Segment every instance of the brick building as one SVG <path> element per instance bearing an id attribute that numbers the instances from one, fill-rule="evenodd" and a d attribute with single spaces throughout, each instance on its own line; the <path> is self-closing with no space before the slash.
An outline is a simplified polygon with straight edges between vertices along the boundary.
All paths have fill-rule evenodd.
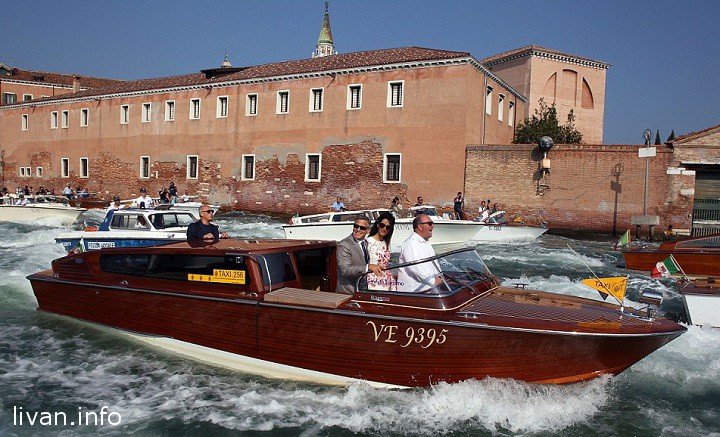
<path id="1" fill-rule="evenodd" d="M 533 145 L 511 145 L 516 124 L 531 113 L 541 96 L 563 111 L 573 109 L 585 139 L 602 139 L 605 75 L 608 64 L 534 46 L 530 46 L 479 61 L 469 53 L 414 47 L 335 54 L 327 9 L 313 58 L 235 68 L 226 58 L 221 66 L 186 75 L 131 81 L 114 81 L 83 90 L 0 106 L 0 168 L 3 187 L 38 186 L 59 189 L 67 183 L 88 188 L 107 198 L 117 193 L 125 198 L 136 196 L 142 186 L 154 192 L 174 181 L 180 189 L 243 210 L 287 213 L 323 211 L 340 195 L 350 208 L 383 207 L 397 194 L 406 206 L 421 194 L 428 203 L 447 205 L 458 191 L 466 192 L 468 210 L 474 210 L 481 199 L 490 199 L 534 222 L 548 221 L 553 228 L 610 230 L 627 229 L 631 216 L 642 212 L 645 162 L 637 157 L 638 145 L 557 145 L 551 152 L 552 172 L 541 171 L 539 150 Z M 661 147 L 651 163 L 650 213 L 662 216 L 662 226 L 691 227 L 697 173 L 714 174 L 718 154 L 717 127 L 680 138 L 668 147 Z"/>
<path id="2" fill-rule="evenodd" d="M 86 76 L 27 70 L 16 68 L 12 68 L 0 63 L 0 105 L 11 104 L 76 92 L 92 88 L 97 88 L 121 82 L 113 79 L 94 78 Z"/>

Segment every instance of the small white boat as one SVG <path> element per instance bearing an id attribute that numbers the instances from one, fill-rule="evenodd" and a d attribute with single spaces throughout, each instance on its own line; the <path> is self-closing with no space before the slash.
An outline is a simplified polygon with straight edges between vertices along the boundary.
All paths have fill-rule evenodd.
<path id="1" fill-rule="evenodd" d="M 187 227 L 198 219 L 193 214 L 187 211 L 180 211 L 168 210 L 162 211 L 130 208 L 115 210 L 110 210 L 101 225 L 97 228 L 87 228 L 82 231 L 67 232 L 59 235 L 55 238 L 56 242 L 62 244 L 64 249 L 70 252 L 94 250 L 103 248 L 149 246 L 170 242 L 186 240 Z"/>
<path id="2" fill-rule="evenodd" d="M 371 210 L 364 210 L 333 212 L 297 217 L 293 217 L 291 224 L 283 225 L 285 238 L 297 240 L 341 240 L 351 234 L 354 221 L 359 216 L 364 215 L 374 222 L 381 213 L 390 211 L 386 209 L 375 209 Z M 478 222 L 443 219 L 435 213 L 432 217 L 435 224 L 430 242 L 434 245 L 464 243 L 470 240 L 480 229 L 483 225 Z M 420 208 L 410 210 L 407 217 L 396 218 L 390 250 L 395 252 L 399 251 L 403 242 L 413 233 L 412 224 L 414 215 Z M 436 210 L 431 206 L 427 206 L 423 211 Z"/>
<path id="3" fill-rule="evenodd" d="M 28 203 L 24 205 L 16 205 L 17 199 L 13 196 L 2 197 L 2 202 L 0 205 L 0 221 L 17 222 L 26 222 L 49 218 L 60 218 L 63 225 L 68 225 L 74 223 L 80 215 L 88 209 L 74 207 L 67 204 L 55 201 L 50 201 L 54 198 L 44 197 L 28 197 Z"/>
<path id="4" fill-rule="evenodd" d="M 471 239 L 475 241 L 503 241 L 530 240 L 538 238 L 549 230 L 544 226 L 529 226 L 512 222 L 507 219 L 505 211 L 497 211 L 489 216 L 486 220 L 479 222 L 484 225 Z"/>
<path id="5" fill-rule="evenodd" d="M 688 281 L 678 281 L 678 289 L 684 300 L 687 317 L 690 324 L 699 325 L 709 325 L 716 328 L 720 328 L 720 278 L 698 278 Z"/>

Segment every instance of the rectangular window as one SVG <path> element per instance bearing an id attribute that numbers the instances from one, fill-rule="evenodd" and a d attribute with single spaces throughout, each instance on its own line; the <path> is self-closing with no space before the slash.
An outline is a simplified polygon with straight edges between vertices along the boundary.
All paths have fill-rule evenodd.
<path id="1" fill-rule="evenodd" d="M 2 96 L 2 103 L 5 104 L 9 104 L 16 103 L 16 95 L 13 93 L 3 93 Z"/>
<path id="2" fill-rule="evenodd" d="M 26 171 L 26 167 L 19 167 L 19 176 L 22 177 L 27 177 Z"/>
<path id="3" fill-rule="evenodd" d="M 120 123 L 123 124 L 128 124 L 129 122 L 129 105 L 123 105 L 121 106 L 120 117 Z"/>
<path id="4" fill-rule="evenodd" d="M 199 119 L 200 117 L 200 107 L 201 103 L 199 98 L 195 98 L 197 99 L 191 99 L 190 110 L 190 119 Z"/>
<path id="5" fill-rule="evenodd" d="M 85 108 L 82 108 L 80 115 L 81 117 L 80 124 L 83 128 L 84 127 L 88 126 L 89 122 L 89 109 Z"/>
<path id="6" fill-rule="evenodd" d="M 226 118 L 228 115 L 228 96 L 220 96 L 217 98 L 217 102 L 216 117 L 219 118 Z"/>
<path id="7" fill-rule="evenodd" d="M 510 101 L 512 102 L 509 102 L 508 121 L 508 125 L 513 126 L 514 126 L 515 110 L 515 102 Z"/>
<path id="8" fill-rule="evenodd" d="M 243 163 L 241 178 L 243 180 L 255 180 L 255 155 L 242 155 Z"/>
<path id="9" fill-rule="evenodd" d="M 80 158 L 80 177 L 83 178 L 88 178 L 89 176 L 88 162 L 88 158 L 84 157 L 85 158 Z"/>
<path id="10" fill-rule="evenodd" d="M 61 177 L 66 178 L 70 177 L 69 176 L 69 158 L 62 158 L 61 161 Z"/>
<path id="11" fill-rule="evenodd" d="M 504 100 L 505 96 L 503 94 L 499 94 L 498 97 L 498 119 L 501 123 L 503 121 L 504 109 Z"/>
<path id="12" fill-rule="evenodd" d="M 58 127 L 58 113 L 57 111 L 53 111 L 52 113 L 51 111 L 51 129 L 57 129 Z"/>
<path id="13" fill-rule="evenodd" d="M 198 179 L 198 155 L 188 155 L 187 158 L 187 166 L 186 179 Z"/>
<path id="14" fill-rule="evenodd" d="M 404 81 L 399 81 L 397 82 L 388 82 L 388 94 L 387 107 L 403 107 L 403 89 Z"/>
<path id="15" fill-rule="evenodd" d="M 69 111 L 67 110 L 63 110 L 61 114 L 61 127 L 64 128 L 68 128 L 69 126 Z"/>
<path id="16" fill-rule="evenodd" d="M 347 104 L 346 108 L 349 110 L 361 109 L 362 91 L 362 85 L 349 85 L 347 91 Z"/>
<path id="17" fill-rule="evenodd" d="M 166 101 L 165 104 L 165 121 L 174 121 L 175 119 L 175 101 Z"/>
<path id="18" fill-rule="evenodd" d="M 277 95 L 277 99 L 276 114 L 285 114 L 289 112 L 289 91 L 278 91 Z"/>
<path id="19" fill-rule="evenodd" d="M 41 178 L 43 175 L 43 168 L 41 167 L 36 167 L 36 177 Z"/>
<path id="20" fill-rule="evenodd" d="M 143 103 L 142 110 L 142 123 L 146 123 L 151 121 L 151 113 L 152 115 L 151 107 L 151 103 L 147 102 L 149 103 Z"/>
<path id="21" fill-rule="evenodd" d="M 246 116 L 252 116 L 257 115 L 257 111 L 258 95 L 256 94 L 248 94 L 247 96 L 246 107 Z"/>
<path id="22" fill-rule="evenodd" d="M 321 177 L 321 154 L 306 154 L 305 177 L 305 181 L 320 181 Z"/>
<path id="23" fill-rule="evenodd" d="M 140 159 L 140 178 L 149 178 L 150 176 L 149 163 L 149 156 L 141 156 Z"/>
<path id="24" fill-rule="evenodd" d="M 22 114 L 21 125 L 22 130 L 24 131 L 28 130 L 28 114 Z"/>
<path id="25" fill-rule="evenodd" d="M 321 88 L 311 89 L 310 98 L 310 109 L 309 107 L 310 112 L 321 112 L 323 108 L 323 89 Z"/>
<path id="26" fill-rule="evenodd" d="M 33 95 L 31 94 L 23 94 L 23 101 L 26 101 L 33 100 Z"/>
<path id="27" fill-rule="evenodd" d="M 485 103 L 485 108 L 487 116 L 492 114 L 492 95 L 493 89 L 491 86 L 487 86 L 486 90 Z"/>
<path id="28" fill-rule="evenodd" d="M 401 180 L 401 154 L 391 154 L 387 153 L 389 154 L 384 154 L 384 158 L 383 183 L 399 183 Z"/>

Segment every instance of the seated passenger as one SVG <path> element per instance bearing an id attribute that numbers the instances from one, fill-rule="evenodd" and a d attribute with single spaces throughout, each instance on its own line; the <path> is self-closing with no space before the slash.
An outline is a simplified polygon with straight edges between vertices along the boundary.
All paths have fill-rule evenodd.
<path id="1" fill-rule="evenodd" d="M 148 224 L 147 221 L 144 216 L 140 215 L 138 216 L 137 217 L 137 221 L 135 227 L 135 228 L 142 229 L 146 229 L 148 228 Z"/>

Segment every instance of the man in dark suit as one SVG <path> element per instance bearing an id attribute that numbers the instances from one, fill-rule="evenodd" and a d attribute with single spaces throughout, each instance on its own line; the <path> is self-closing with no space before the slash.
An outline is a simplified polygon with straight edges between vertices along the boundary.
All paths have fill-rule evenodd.
<path id="1" fill-rule="evenodd" d="M 336 293 L 353 294 L 357 281 L 360 276 L 370 271 L 376 274 L 380 274 L 382 268 L 376 264 L 369 264 L 369 256 L 365 239 L 370 229 L 370 222 L 367 217 L 361 216 L 354 221 L 352 234 L 342 240 L 338 244 L 337 251 L 338 276 Z"/>

